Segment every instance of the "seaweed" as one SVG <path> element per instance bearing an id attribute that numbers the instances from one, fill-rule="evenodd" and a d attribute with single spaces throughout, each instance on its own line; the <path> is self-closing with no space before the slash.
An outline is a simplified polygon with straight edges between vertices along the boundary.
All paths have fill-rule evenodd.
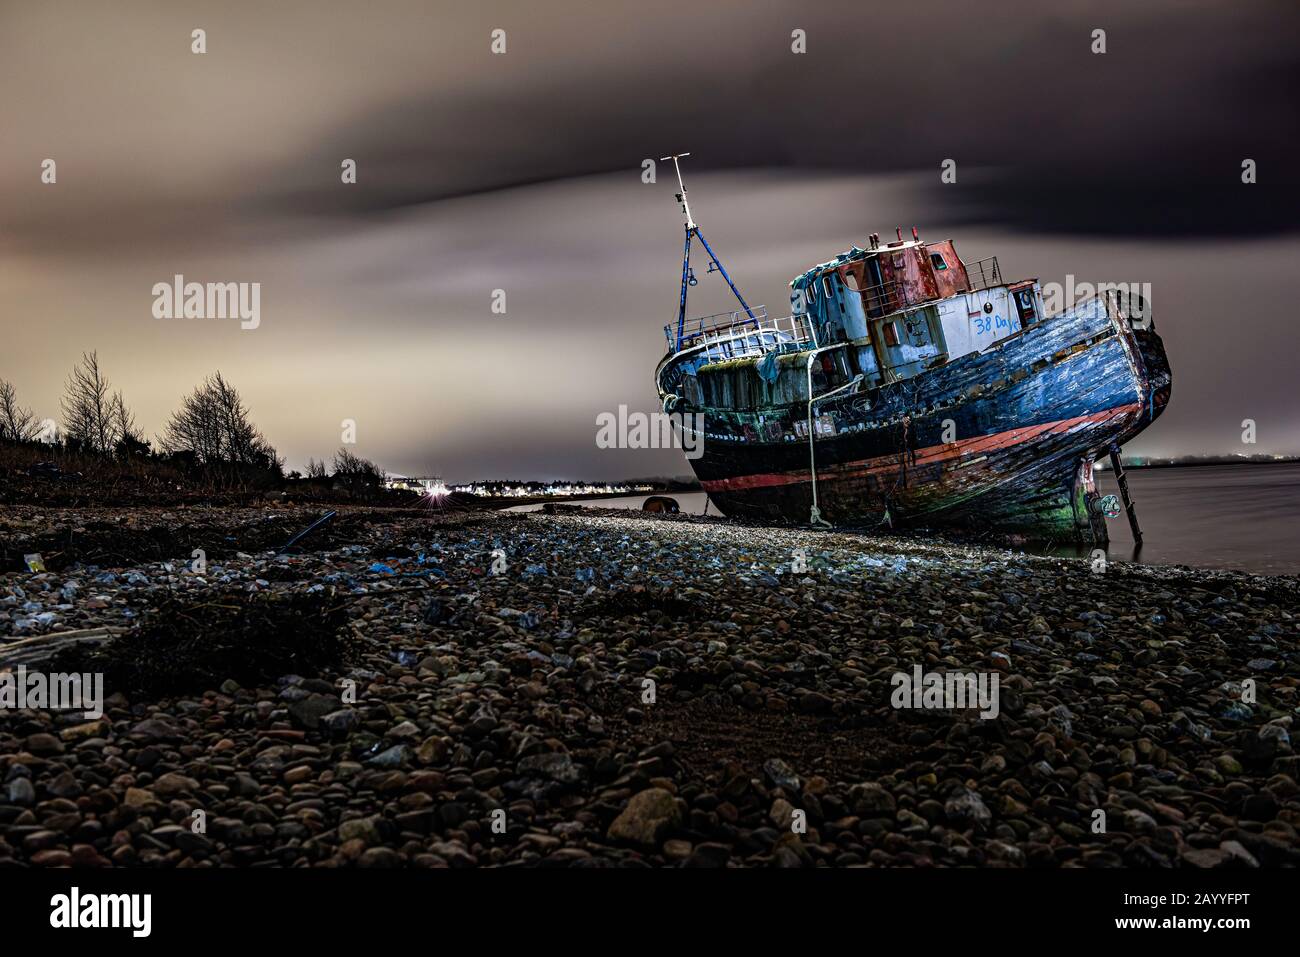
<path id="1" fill-rule="evenodd" d="M 93 650 L 75 649 L 60 653 L 50 665 L 53 670 L 69 672 L 102 672 L 109 693 L 122 692 L 130 696 L 164 697 L 216 689 L 229 678 L 244 686 L 265 685 L 288 673 L 311 677 L 342 662 L 346 643 L 341 631 L 347 617 L 345 606 L 330 592 L 284 595 L 267 592 L 234 592 L 213 590 L 184 598 L 170 598 L 145 613 L 138 625 L 109 644 Z"/>

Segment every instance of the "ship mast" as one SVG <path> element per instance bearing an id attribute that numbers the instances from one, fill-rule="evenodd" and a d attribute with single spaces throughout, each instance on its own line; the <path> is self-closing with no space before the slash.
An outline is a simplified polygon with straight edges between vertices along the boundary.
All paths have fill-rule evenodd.
<path id="1" fill-rule="evenodd" d="M 672 159 L 679 184 L 679 191 L 676 195 L 686 219 L 684 248 L 676 348 L 680 350 L 684 337 L 688 287 L 698 283 L 690 267 L 691 237 L 697 237 L 708 255 L 711 265 L 708 272 L 719 272 L 750 319 L 757 318 L 706 240 L 692 216 L 680 168 L 680 159 L 692 155 L 688 152 L 661 157 L 661 163 Z"/>

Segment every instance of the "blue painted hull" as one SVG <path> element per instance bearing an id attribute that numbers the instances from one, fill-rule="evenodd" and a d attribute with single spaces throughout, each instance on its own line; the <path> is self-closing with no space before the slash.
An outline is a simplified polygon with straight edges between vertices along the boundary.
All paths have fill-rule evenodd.
<path id="1" fill-rule="evenodd" d="M 753 406 L 742 410 L 679 405 L 678 411 L 704 414 L 704 455 L 692 463 L 701 482 L 721 511 L 730 516 L 808 523 L 815 495 L 821 518 L 837 525 L 954 526 L 1089 543 L 1106 541 L 1105 521 L 1097 512 L 1090 467 L 1096 456 L 1133 438 L 1157 417 L 1169 399 L 1170 375 L 1161 340 L 1152 331 L 1134 330 L 1125 319 L 1110 316 L 1099 300 L 1028 327 L 992 348 L 864 393 L 847 394 L 818 403 L 815 449 L 809 450 L 807 394 L 792 402 L 771 402 L 754 366 Z M 683 395 L 683 377 L 700 373 L 709 365 L 699 354 L 684 353 L 664 359 L 657 376 L 661 395 Z"/>

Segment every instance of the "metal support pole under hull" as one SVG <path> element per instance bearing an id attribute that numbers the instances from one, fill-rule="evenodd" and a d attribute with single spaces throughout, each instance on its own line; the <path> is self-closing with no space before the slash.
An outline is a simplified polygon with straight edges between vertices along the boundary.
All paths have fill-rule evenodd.
<path id="1" fill-rule="evenodd" d="M 1141 546 L 1143 538 L 1136 514 L 1135 504 L 1132 500 L 1129 491 L 1126 473 L 1122 466 L 1118 446 L 1112 445 L 1110 449 L 1110 460 L 1126 511 L 1128 521 L 1131 529 L 1135 544 Z"/>

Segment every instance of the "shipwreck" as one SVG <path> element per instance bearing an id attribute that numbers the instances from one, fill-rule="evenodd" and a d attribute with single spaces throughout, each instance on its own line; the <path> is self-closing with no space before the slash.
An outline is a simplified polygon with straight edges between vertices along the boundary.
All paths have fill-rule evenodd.
<path id="1" fill-rule="evenodd" d="M 1084 544 L 1107 542 L 1106 520 L 1121 513 L 1117 497 L 1099 495 L 1093 474 L 1096 459 L 1111 456 L 1137 541 L 1142 537 L 1120 465 L 1119 448 L 1150 425 L 1169 402 L 1172 373 L 1145 300 L 1111 290 L 1047 316 L 1038 279 L 1004 280 L 997 257 L 965 262 L 950 239 L 926 243 L 916 231 L 884 243 L 878 234 L 791 279 L 791 312 L 777 319 L 746 300 L 693 221 L 678 156 L 673 156 L 686 226 L 677 322 L 664 327 L 669 350 L 655 370 L 663 409 L 704 434 L 688 437 L 704 449 L 691 463 L 710 499 L 726 516 L 824 526 L 954 527 Z M 687 291 L 698 282 L 690 260 L 694 240 L 741 305 L 733 312 L 687 320 Z"/>

